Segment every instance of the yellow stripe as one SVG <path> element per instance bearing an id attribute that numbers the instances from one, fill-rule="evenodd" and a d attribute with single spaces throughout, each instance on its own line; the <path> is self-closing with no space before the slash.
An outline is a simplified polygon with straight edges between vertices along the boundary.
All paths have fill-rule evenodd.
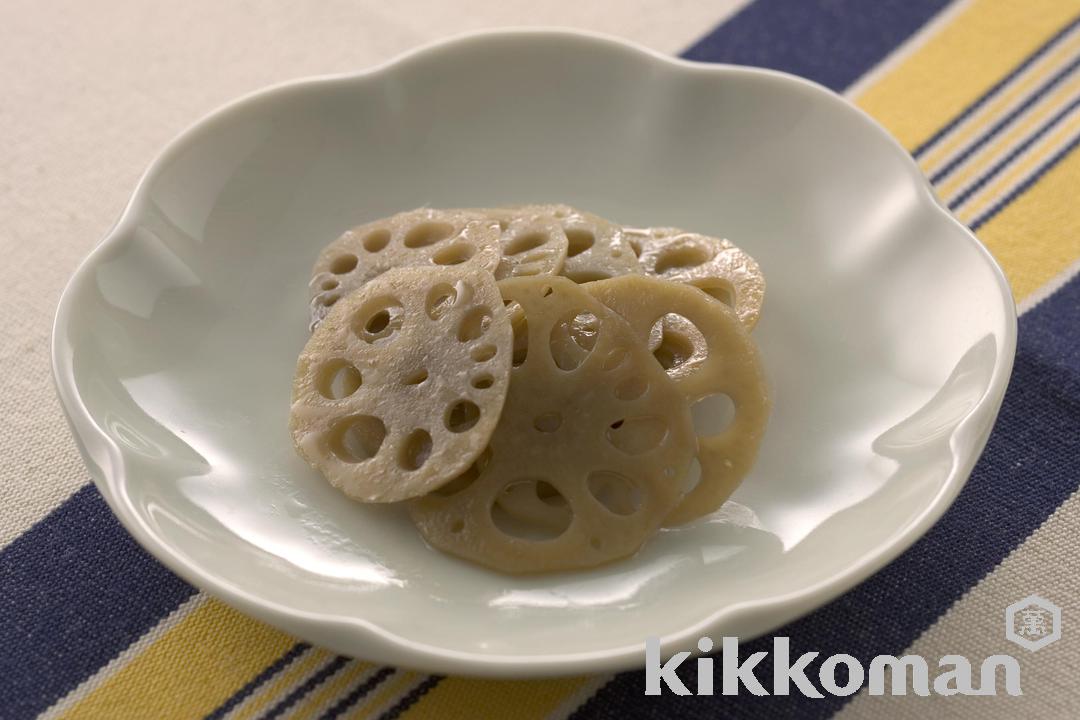
<path id="1" fill-rule="evenodd" d="M 308 651 L 268 682 L 255 694 L 234 711 L 230 720 L 249 720 L 265 709 L 269 708 L 283 697 L 287 691 L 336 656 L 326 651 L 318 648 Z"/>
<path id="2" fill-rule="evenodd" d="M 936 186 L 940 197 L 949 198 L 987 170 L 1004 155 L 1008 148 L 1015 144 L 1058 111 L 1074 97 L 1080 94 L 1080 74 L 1077 75 L 1037 103 L 1022 121 L 984 146 L 959 170 Z"/>
<path id="3" fill-rule="evenodd" d="M 1080 47 L 1080 36 L 1050 53 L 1038 64 L 1037 68 L 1029 70 L 1021 81 L 1016 82 L 991 99 L 963 126 L 936 145 L 921 158 L 921 164 L 931 170 L 936 170 L 938 165 L 959 149 L 973 140 L 991 125 L 1005 115 L 1011 106 L 1025 95 L 1033 91 L 1074 58 Z"/>
<path id="4" fill-rule="evenodd" d="M 1080 151 L 1074 150 L 1030 189 L 981 228 L 977 233 L 1005 270 L 1017 299 L 1023 299 L 1061 273 L 1080 257 L 1080 207 L 1076 204 L 1080 183 Z"/>
<path id="5" fill-rule="evenodd" d="M 195 611 L 64 715 L 68 718 L 123 720 L 127 719 L 184 720 L 210 712 L 270 663 L 289 649 L 295 640 L 216 601 L 210 601 Z"/>
<path id="6" fill-rule="evenodd" d="M 1022 158 L 982 189 L 957 213 L 957 218 L 966 223 L 970 223 L 983 213 L 1007 191 L 1049 158 L 1055 150 L 1059 150 L 1066 138 L 1080 129 L 1080 115 L 1074 116 L 1043 138 Z"/>
<path id="7" fill-rule="evenodd" d="M 975 0 L 914 52 L 858 97 L 858 104 L 881 122 L 909 149 L 913 149 L 925 141 L 978 98 L 1058 31 L 1080 12 L 1080 0 L 1027 0 L 1023 2 L 996 0 Z"/>
<path id="8" fill-rule="evenodd" d="M 585 677 L 576 677 L 550 680 L 522 681 L 501 681 L 458 678 L 447 678 L 427 693 L 402 716 L 408 720 L 431 718 L 435 720 L 474 720 L 478 715 L 478 709 L 489 708 L 500 708 L 517 720 L 529 720 L 545 718 L 570 695 L 580 689 L 591 678 Z"/>
<path id="9" fill-rule="evenodd" d="M 348 720 L 363 720 L 376 717 L 388 708 L 386 706 L 400 694 L 426 676 L 417 673 L 403 672 L 393 677 L 380 687 L 369 697 L 361 701 L 347 716 Z"/>
<path id="10" fill-rule="evenodd" d="M 357 682 L 364 673 L 372 668 L 371 664 L 354 660 L 350 662 L 315 692 L 311 694 L 297 705 L 289 720 L 306 720 L 314 717 L 326 702 L 342 693 Z"/>

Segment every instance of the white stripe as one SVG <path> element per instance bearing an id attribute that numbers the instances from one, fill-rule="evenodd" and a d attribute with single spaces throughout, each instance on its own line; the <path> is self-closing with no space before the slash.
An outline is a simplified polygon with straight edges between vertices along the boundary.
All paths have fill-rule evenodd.
<path id="1" fill-rule="evenodd" d="M 978 176 L 959 188 L 947 201 L 950 205 L 969 187 L 976 182 L 988 176 L 988 172 L 993 166 L 1035 135 L 1055 116 L 1069 104 L 1077 99 L 1077 95 L 1067 95 L 1055 103 L 1045 115 L 1044 119 L 1024 134 L 1005 147 L 997 147 L 994 142 L 989 143 L 964 161 L 956 171 L 990 155 L 990 159 L 985 170 Z M 999 170 L 997 174 L 1004 174 L 1008 169 L 1020 162 L 1057 129 L 1065 125 L 1080 112 L 1080 106 L 1072 110 L 1041 138 L 1024 151 L 1013 158 Z M 977 200 L 984 188 L 968 197 L 954 212 L 960 213 L 966 207 Z M 1046 97 L 1023 114 L 1025 118 L 1046 107 Z M 1017 122 L 1023 121 L 1021 117 Z"/>
<path id="2" fill-rule="evenodd" d="M 210 600 L 204 593 L 197 593 L 182 604 L 112 660 L 54 704 L 39 716 L 39 720 L 50 720 L 61 716 L 102 686 L 137 656 L 179 624 L 193 612 Z"/>
<path id="3" fill-rule="evenodd" d="M 1063 60 L 1052 61 L 1053 51 L 1060 49 L 1063 45 L 1077 41 L 1080 37 L 1080 25 L 1061 39 L 1054 48 L 1012 79 L 978 109 L 927 148 L 924 154 L 929 154 L 935 148 L 957 135 L 965 132 L 969 129 L 976 129 L 968 141 L 961 144 L 951 152 L 946 154 L 933 165 L 924 166 L 924 170 L 928 176 L 933 176 L 970 147 L 992 126 L 1029 100 L 1049 78 L 1080 56 L 1080 48 L 1068 54 Z M 1031 78 L 1037 78 L 1032 88 L 1016 97 L 1003 108 L 995 106 L 995 99 L 1005 95 L 1017 86 Z M 1055 88 L 1060 87 L 1067 80 L 1061 80 Z M 1013 119 L 1009 124 L 1013 124 L 1019 121 L 1019 117 Z M 1028 110 L 1021 114 L 1026 115 Z"/>
<path id="4" fill-rule="evenodd" d="M 387 697 L 377 706 L 369 710 L 368 716 L 369 720 L 376 720 L 400 702 L 408 695 L 421 685 L 427 682 L 431 676 L 424 674 L 420 674 L 417 678 L 415 682 L 408 683 L 399 691 Z M 364 707 L 365 703 L 359 703 L 356 707 Z M 482 713 L 477 713 L 477 717 L 482 717 Z M 394 678 L 390 677 L 387 681 L 388 682 Z M 420 701 L 419 697 L 416 702 Z M 437 718 L 437 711 L 435 715 Z"/>
<path id="5" fill-rule="evenodd" d="M 615 678 L 615 674 L 604 674 L 590 678 L 577 690 L 569 695 L 557 706 L 551 712 L 545 720 L 564 720 L 601 689 Z"/>
<path id="6" fill-rule="evenodd" d="M 986 188 L 975 194 L 955 215 L 966 224 L 972 224 L 984 214 L 1039 173 L 1044 164 L 1059 153 L 1080 135 L 1080 127 L 1051 145 L 1052 132 L 1042 138 L 1013 161 L 1013 164 L 1022 162 L 1025 158 L 1036 156 L 1038 160 L 1029 172 L 1023 174 L 991 196 L 986 196 Z"/>
<path id="7" fill-rule="evenodd" d="M 1080 257 L 1064 270 L 1021 301 L 1018 305 L 1018 313 L 1023 314 L 1035 308 L 1039 304 L 1065 285 L 1070 280 L 1080 272 Z"/>
<path id="8" fill-rule="evenodd" d="M 845 90 L 844 94 L 847 98 L 855 100 L 870 87 L 910 57 L 929 40 L 968 8 L 974 0 L 954 0 L 936 14 L 916 32 Z"/>

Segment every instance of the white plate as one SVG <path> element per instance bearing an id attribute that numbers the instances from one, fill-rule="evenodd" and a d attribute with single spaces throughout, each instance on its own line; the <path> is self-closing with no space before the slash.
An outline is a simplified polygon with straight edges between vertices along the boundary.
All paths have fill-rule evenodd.
<path id="1" fill-rule="evenodd" d="M 1015 310 L 1003 274 L 976 239 L 940 207 L 909 155 L 872 120 L 827 89 L 782 73 L 680 62 L 613 39 L 561 31 L 512 31 L 468 36 L 423 49 L 366 73 L 287 84 L 243 98 L 194 125 L 155 159 L 118 224 L 75 274 L 59 305 L 54 336 L 54 366 L 59 392 L 94 478 L 111 507 L 139 542 L 184 578 L 249 613 L 332 650 L 380 662 L 451 673 L 528 677 L 640 666 L 646 635 L 662 636 L 665 651 L 691 648 L 701 634 L 754 636 L 808 612 L 870 575 L 918 538 L 953 501 L 983 447 L 1003 395 L 1015 351 Z M 729 237 L 759 259 L 770 289 L 757 331 L 776 405 L 756 467 L 729 504 L 715 516 L 653 538 L 638 556 L 594 571 L 529 578 L 507 577 L 455 560 L 425 546 L 400 509 L 349 503 L 293 454 L 287 427 L 291 375 L 306 336 L 307 274 L 319 249 L 349 226 L 416 206 L 482 206 L 563 201 L 632 225 L 672 225 Z"/>

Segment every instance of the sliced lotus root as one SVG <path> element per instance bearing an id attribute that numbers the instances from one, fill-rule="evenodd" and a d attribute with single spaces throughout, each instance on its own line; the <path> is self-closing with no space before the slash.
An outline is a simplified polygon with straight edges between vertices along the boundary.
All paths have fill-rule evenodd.
<path id="1" fill-rule="evenodd" d="M 681 499 L 680 483 L 696 450 L 689 410 L 681 395 L 627 324 L 582 288 L 564 277 L 510 279 L 498 283 L 518 337 L 506 406 L 487 450 L 461 478 L 409 504 L 411 516 L 425 539 L 436 548 L 499 570 L 516 573 L 564 570 L 594 566 L 635 552 Z M 577 343 L 576 352 L 567 352 L 565 342 Z M 590 328 L 584 335 L 572 331 L 576 327 Z"/>
<path id="2" fill-rule="evenodd" d="M 664 335 L 686 333 L 692 328 L 698 337 L 681 336 L 661 345 L 654 353 L 693 410 L 698 426 L 698 459 L 701 470 L 700 480 L 665 520 L 666 525 L 681 524 L 714 511 L 729 497 L 752 466 L 758 451 L 770 410 L 770 404 L 759 355 L 747 329 L 730 309 L 688 286 L 645 276 L 625 276 L 586 285 L 588 291 L 627 321 L 642 341 L 647 340 L 653 327 L 676 315 L 679 321 L 665 326 Z M 705 353 L 695 352 L 695 345 L 705 344 Z M 681 353 L 661 348 L 682 347 Z M 722 418 L 725 404 L 730 419 Z M 727 420 L 726 425 L 716 423 L 719 418 Z"/>
<path id="3" fill-rule="evenodd" d="M 754 259 L 729 241 L 671 228 L 652 228 L 642 229 L 626 228 L 625 232 L 645 273 L 668 280 L 695 286 L 734 309 L 741 322 L 750 330 L 756 325 L 764 298 L 765 286 L 764 276 Z"/>
<path id="4" fill-rule="evenodd" d="M 494 271 L 497 279 L 543 275 L 556 275 L 562 270 L 566 257 L 568 241 L 560 223 L 544 206 L 522 206 L 513 208 L 495 208 L 471 209 L 466 212 L 482 214 L 498 224 L 502 232 L 499 244 L 502 256 L 498 266 Z"/>
<path id="5" fill-rule="evenodd" d="M 503 220 L 519 215 L 544 215 L 554 217 L 563 229 L 568 241 L 567 254 L 560 274 L 581 283 L 628 274 L 642 272 L 635 253 L 623 231 L 622 227 L 593 214 L 582 211 L 567 205 L 529 205 L 504 208 L 485 209 L 481 211 Z"/>
<path id="6" fill-rule="evenodd" d="M 501 254 L 499 243 L 501 231 L 495 219 L 473 212 L 454 210 L 418 209 L 356 227 L 344 233 L 321 252 L 314 266 L 311 282 L 311 328 L 317 326 L 336 302 L 388 270 L 396 267 L 473 265 L 493 272 L 499 265 Z"/>
<path id="7" fill-rule="evenodd" d="M 512 333 L 497 286 L 487 270 L 461 266 L 441 268 L 402 268 L 386 272 L 343 299 L 315 330 L 299 358 L 294 382 L 290 426 L 298 453 L 351 498 L 368 502 L 395 502 L 427 493 L 463 473 L 485 449 L 498 422 L 508 388 Z"/>

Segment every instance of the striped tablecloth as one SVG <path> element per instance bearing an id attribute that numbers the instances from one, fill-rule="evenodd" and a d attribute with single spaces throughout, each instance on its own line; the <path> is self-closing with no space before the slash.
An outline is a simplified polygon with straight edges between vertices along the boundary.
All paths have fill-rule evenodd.
<path id="1" fill-rule="evenodd" d="M 509 718 L 932 717 L 1080 717 L 1080 393 L 1080 4 L 1075 0 L 885 0 L 724 0 L 714 3 L 626 1 L 598 3 L 463 0 L 297 4 L 100 2 L 6 0 L 0 11 L 0 338 L 0 718 L 51 717 L 92 718 Z M 799 73 L 845 94 L 885 125 L 911 151 L 957 216 L 972 227 L 1004 267 L 1022 311 L 1015 373 L 987 451 L 954 506 L 921 541 L 874 577 L 818 611 L 776 632 L 792 638 L 792 652 L 848 653 L 866 662 L 876 654 L 964 655 L 977 660 L 995 653 L 1013 653 L 1022 663 L 1022 697 L 801 697 L 645 697 L 642 673 L 512 683 L 432 676 L 354 661 L 308 645 L 238 613 L 176 578 L 134 544 L 88 481 L 49 385 L 48 345 L 51 316 L 63 282 L 121 209 L 140 172 L 159 147 L 191 120 L 239 93 L 286 78 L 362 68 L 426 40 L 469 29 L 510 24 L 571 25 L 609 32 L 696 60 L 760 65 Z M 1004 640 L 1004 608 L 1032 593 L 1063 607 L 1063 639 L 1034 653 Z M 744 649 L 767 649 L 768 637 Z"/>

